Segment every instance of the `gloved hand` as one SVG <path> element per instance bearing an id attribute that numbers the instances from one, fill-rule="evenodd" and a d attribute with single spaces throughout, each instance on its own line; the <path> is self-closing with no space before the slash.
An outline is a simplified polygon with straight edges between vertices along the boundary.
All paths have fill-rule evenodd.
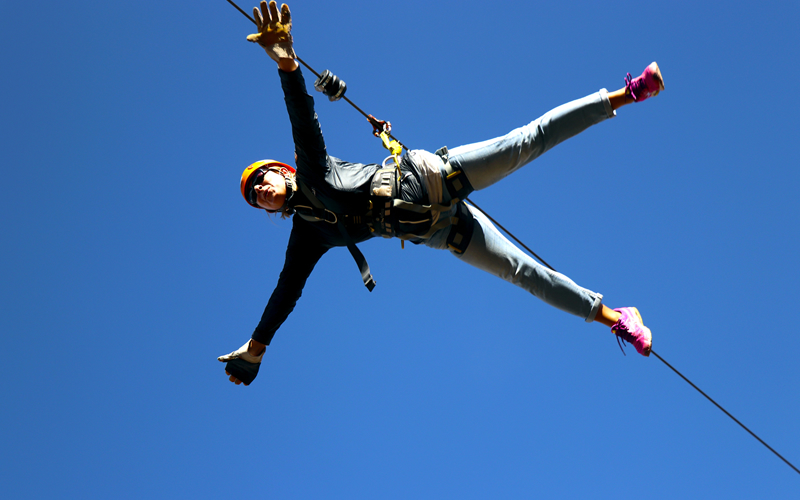
<path id="1" fill-rule="evenodd" d="M 291 34 L 291 15 L 288 5 L 283 4 L 279 13 L 275 0 L 270 1 L 268 10 L 266 1 L 262 0 L 259 8 L 254 8 L 254 18 L 260 33 L 248 35 L 247 40 L 261 45 L 274 61 L 278 62 L 282 59 L 295 59 L 296 55 L 293 49 L 293 40 Z"/>
<path id="2" fill-rule="evenodd" d="M 250 340 L 237 350 L 225 355 L 218 357 L 218 361 L 227 363 L 225 370 L 227 374 L 231 376 L 230 380 L 238 385 L 242 383 L 247 386 L 256 378 L 260 365 L 266 349 L 258 356 L 251 355 L 248 351 Z"/>

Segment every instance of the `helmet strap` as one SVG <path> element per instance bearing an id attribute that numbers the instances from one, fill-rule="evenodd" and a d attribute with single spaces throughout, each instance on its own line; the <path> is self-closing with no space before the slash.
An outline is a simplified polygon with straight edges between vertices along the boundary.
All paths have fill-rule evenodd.
<path id="1" fill-rule="evenodd" d="M 284 177 L 286 185 L 286 191 L 284 203 L 279 211 L 284 212 L 292 213 L 295 211 L 289 208 L 289 203 L 292 198 L 297 190 L 297 186 L 294 177 L 291 173 L 285 173 Z"/>
<path id="2" fill-rule="evenodd" d="M 294 210 L 288 207 L 289 202 L 297 190 L 297 185 L 295 179 L 295 175 L 287 169 L 282 167 L 270 167 L 267 171 L 273 171 L 282 175 L 286 184 L 286 192 L 283 205 L 277 210 L 273 211 L 267 210 L 269 212 L 277 213 L 286 212 L 290 214 L 294 214 Z"/>

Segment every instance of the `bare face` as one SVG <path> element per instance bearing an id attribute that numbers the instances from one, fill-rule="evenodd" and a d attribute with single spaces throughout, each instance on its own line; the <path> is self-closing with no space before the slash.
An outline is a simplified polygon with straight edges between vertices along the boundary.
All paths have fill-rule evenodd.
<path id="1" fill-rule="evenodd" d="M 261 183 L 254 185 L 253 188 L 257 194 L 257 204 L 262 208 L 275 211 L 280 209 L 283 205 L 286 197 L 286 182 L 283 175 L 275 171 L 269 170 L 263 177 Z"/>

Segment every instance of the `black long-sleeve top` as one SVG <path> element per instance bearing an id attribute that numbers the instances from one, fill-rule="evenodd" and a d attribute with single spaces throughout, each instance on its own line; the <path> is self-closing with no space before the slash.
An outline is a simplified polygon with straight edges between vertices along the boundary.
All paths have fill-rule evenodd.
<path id="1" fill-rule="evenodd" d="M 379 165 L 346 162 L 328 155 L 319 123 L 314 108 L 313 98 L 307 93 L 303 76 L 299 68 L 291 72 L 279 71 L 283 91 L 291 124 L 296 156 L 297 178 L 314 192 L 315 196 L 330 210 L 338 214 L 361 214 L 369 204 L 369 185 L 372 177 Z M 300 217 L 294 217 L 283 269 L 259 323 L 252 335 L 253 339 L 268 345 L 276 332 L 292 311 L 301 295 L 307 279 L 322 256 L 332 247 L 346 246 L 346 242 L 340 233 L 337 225 L 324 222 L 309 222 Z M 424 202 L 427 196 L 420 182 L 417 169 L 403 158 L 404 181 L 401 187 L 402 197 L 410 201 Z M 371 238 L 373 234 L 366 224 L 347 224 L 347 230 L 355 244 Z M 311 204 L 301 191 L 297 191 L 290 201 L 290 206 Z"/>

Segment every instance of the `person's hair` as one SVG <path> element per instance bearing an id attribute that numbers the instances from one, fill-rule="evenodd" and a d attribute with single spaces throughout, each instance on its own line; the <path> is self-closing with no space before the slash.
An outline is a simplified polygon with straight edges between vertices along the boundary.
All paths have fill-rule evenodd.
<path id="1" fill-rule="evenodd" d="M 289 218 L 293 215 L 290 213 L 285 209 L 283 209 L 283 210 L 271 212 L 265 210 L 270 217 L 270 219 L 273 215 L 280 216 L 280 218 L 284 220 Z"/>

